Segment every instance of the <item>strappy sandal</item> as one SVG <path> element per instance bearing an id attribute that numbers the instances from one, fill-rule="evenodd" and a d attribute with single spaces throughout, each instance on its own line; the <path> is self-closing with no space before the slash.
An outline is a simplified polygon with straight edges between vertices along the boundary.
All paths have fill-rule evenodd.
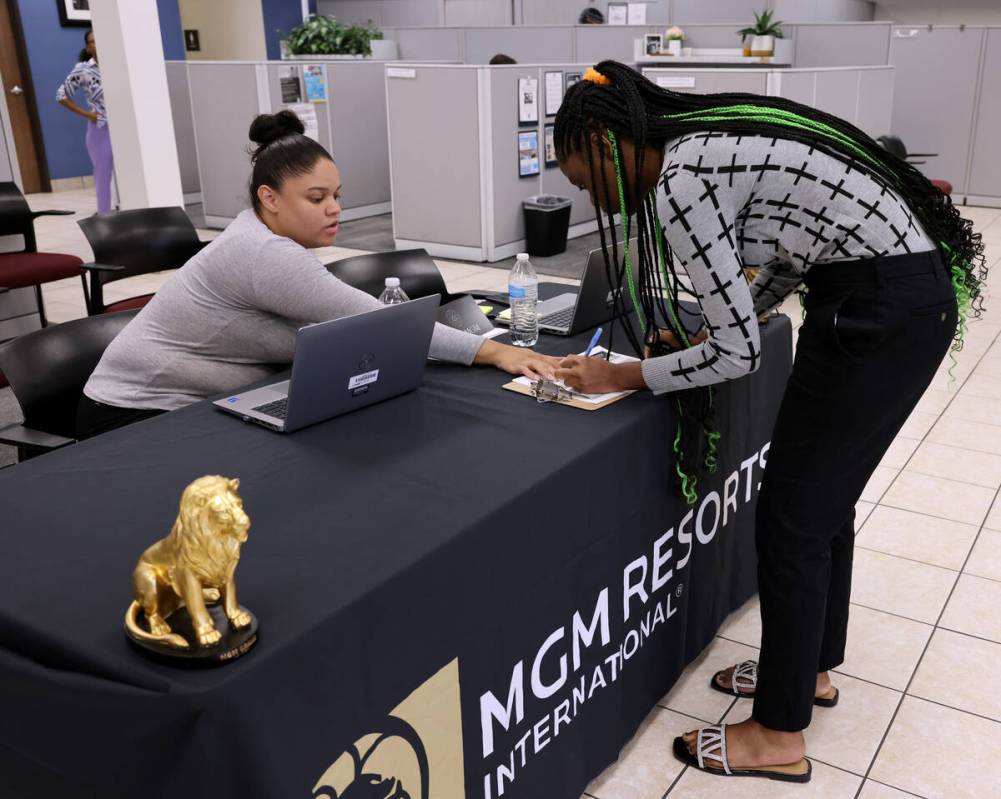
<path id="1" fill-rule="evenodd" d="M 726 724 L 719 724 L 697 730 L 696 754 L 689 753 L 687 744 L 681 736 L 674 738 L 673 751 L 677 759 L 693 768 L 720 776 L 751 777 L 758 777 L 788 782 L 805 783 L 810 781 L 812 773 L 812 762 L 804 756 L 797 763 L 763 767 L 749 767 L 732 769 L 728 761 L 726 741 Z M 711 765 L 706 761 L 714 761 L 720 765 Z"/>
<path id="2" fill-rule="evenodd" d="M 710 680 L 710 688 L 725 694 L 742 698 L 754 698 L 757 684 L 757 661 L 747 660 L 734 667 L 730 690 L 719 684 L 718 679 L 725 674 L 725 670 L 717 671 Z M 814 698 L 813 705 L 821 707 L 830 708 L 836 706 L 839 700 L 839 690 L 832 686 L 831 692 L 826 696 Z"/>

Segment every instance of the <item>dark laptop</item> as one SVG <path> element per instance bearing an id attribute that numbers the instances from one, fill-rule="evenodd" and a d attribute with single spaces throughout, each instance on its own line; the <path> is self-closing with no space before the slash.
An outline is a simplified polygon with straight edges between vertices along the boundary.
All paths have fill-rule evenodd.
<path id="1" fill-rule="evenodd" d="M 290 380 L 237 394 L 215 401 L 214 405 L 231 414 L 280 432 L 291 432 L 416 389 L 422 378 L 438 311 L 440 297 L 435 295 L 301 328 L 297 334 Z"/>

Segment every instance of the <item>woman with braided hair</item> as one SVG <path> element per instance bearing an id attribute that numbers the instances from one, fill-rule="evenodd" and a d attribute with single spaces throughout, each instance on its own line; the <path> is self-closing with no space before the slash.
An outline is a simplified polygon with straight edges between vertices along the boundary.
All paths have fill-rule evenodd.
<path id="1" fill-rule="evenodd" d="M 717 432 L 713 426 L 712 385 L 755 371 L 761 358 L 758 319 L 803 285 L 807 314 L 774 430 L 757 506 L 756 539 L 762 630 L 760 658 L 716 673 L 712 688 L 754 700 L 752 717 L 739 724 L 702 729 L 675 739 L 674 752 L 683 761 L 712 773 L 808 782 L 810 775 L 803 734 L 815 705 L 833 706 L 839 697 L 827 673 L 843 662 L 848 616 L 856 502 L 888 447 L 926 389 L 952 341 L 959 348 L 968 314 L 980 315 L 980 286 L 986 274 L 980 239 L 943 194 L 913 167 L 884 150 L 865 133 L 839 118 L 781 98 L 744 94 L 694 95 L 663 90 L 624 65 L 606 60 L 568 90 L 556 120 L 555 143 L 561 168 L 573 184 L 591 194 L 619 312 L 635 307 L 640 335 L 627 331 L 642 361 L 624 365 L 570 356 L 556 375 L 585 393 L 639 388 L 672 395 L 680 416 L 673 450 L 682 493 L 693 503 L 699 468 L 713 468 Z M 705 327 L 689 335 L 679 320 L 681 289 L 697 299 Z M 625 230 L 619 242 L 613 217 L 618 212 Z M 749 286 L 744 277 L 745 266 L 759 270 Z M 638 286 L 629 263 L 639 259 Z"/>

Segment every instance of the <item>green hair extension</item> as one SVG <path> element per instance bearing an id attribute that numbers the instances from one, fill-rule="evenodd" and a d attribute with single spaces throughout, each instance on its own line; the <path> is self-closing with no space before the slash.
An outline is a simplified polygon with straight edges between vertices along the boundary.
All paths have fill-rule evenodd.
<path id="1" fill-rule="evenodd" d="M 958 313 L 957 335 L 949 351 L 950 365 L 948 372 L 951 384 L 956 381 L 954 372 L 958 365 L 957 353 L 962 349 L 965 337 L 968 331 L 968 319 L 973 300 L 969 289 L 965 281 L 965 274 L 962 263 L 946 242 L 940 242 L 940 246 L 948 259 L 950 279 L 956 296 Z"/>
<path id="2" fill-rule="evenodd" d="M 679 417 L 679 422 L 676 429 L 676 433 L 673 445 L 673 449 L 676 456 L 675 466 L 676 474 L 680 480 L 682 493 L 685 500 L 688 505 L 694 505 L 697 500 L 697 494 L 696 490 L 697 480 L 695 476 L 686 474 L 681 467 L 680 463 L 682 459 L 680 447 L 681 431 L 680 417 L 683 412 L 680 399 L 676 399 L 676 405 Z"/>
<path id="3" fill-rule="evenodd" d="M 619 197 L 620 213 L 624 228 L 624 252 L 627 281 L 630 297 L 637 314 L 641 329 L 642 335 L 645 341 L 647 327 L 645 316 L 639 301 L 633 276 L 631 256 L 629 244 L 630 238 L 630 223 L 626 208 L 618 143 L 615 135 L 611 130 L 607 130 L 607 135 L 612 146 L 613 158 L 616 175 L 616 180 Z"/>

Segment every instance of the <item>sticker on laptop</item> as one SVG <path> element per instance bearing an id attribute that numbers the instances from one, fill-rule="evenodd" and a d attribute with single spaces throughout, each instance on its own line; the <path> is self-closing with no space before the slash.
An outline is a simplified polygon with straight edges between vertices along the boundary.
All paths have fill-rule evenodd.
<path id="1" fill-rule="evenodd" d="M 352 391 L 360 387 L 369 385 L 378 381 L 380 369 L 370 371 L 350 377 L 348 389 Z"/>

